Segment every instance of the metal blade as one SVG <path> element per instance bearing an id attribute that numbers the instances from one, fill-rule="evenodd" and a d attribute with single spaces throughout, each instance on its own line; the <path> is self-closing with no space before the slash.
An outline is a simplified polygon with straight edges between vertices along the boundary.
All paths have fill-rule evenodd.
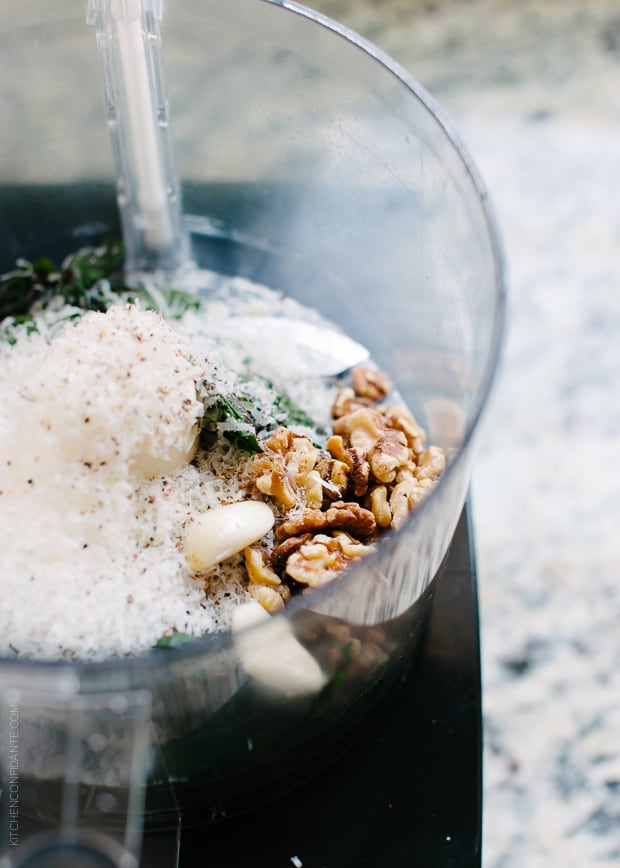
<path id="1" fill-rule="evenodd" d="M 281 374 L 322 377 L 335 376 L 367 360 L 370 354 L 366 348 L 341 332 L 318 325 L 284 317 L 258 316 L 244 316 L 219 319 L 211 323 L 218 337 L 233 341 L 248 347 L 248 354 L 260 359 L 261 364 Z"/>

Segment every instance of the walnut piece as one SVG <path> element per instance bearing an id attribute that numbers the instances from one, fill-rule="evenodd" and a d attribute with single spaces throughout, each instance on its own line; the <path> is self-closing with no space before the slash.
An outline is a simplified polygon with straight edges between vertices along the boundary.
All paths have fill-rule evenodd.
<path id="1" fill-rule="evenodd" d="M 272 436 L 265 442 L 265 449 L 271 452 L 279 453 L 283 458 L 292 447 L 292 442 L 295 436 L 290 430 L 280 425 L 276 430 Z"/>
<path id="2" fill-rule="evenodd" d="M 369 455 L 370 467 L 374 476 L 378 482 L 387 483 L 394 481 L 398 468 L 407 464 L 411 454 L 404 433 L 395 429 L 390 429 L 380 436 L 374 445 Z"/>
<path id="3" fill-rule="evenodd" d="M 245 564 L 251 584 L 264 585 L 276 588 L 281 584 L 281 580 L 268 563 L 268 555 L 265 549 L 261 546 L 249 546 L 244 551 Z"/>
<path id="4" fill-rule="evenodd" d="M 419 480 L 413 479 L 400 482 L 394 487 L 391 493 L 389 501 L 392 517 L 391 524 L 393 528 L 397 529 L 402 525 L 409 514 L 422 501 L 434 484 L 432 480 L 428 479 Z"/>
<path id="5" fill-rule="evenodd" d="M 313 474 L 314 468 L 320 456 L 320 452 L 307 437 L 297 435 L 283 427 L 279 427 L 265 443 L 265 451 L 254 456 L 252 468 L 256 478 L 256 485 L 259 491 L 274 498 L 278 504 L 286 509 L 290 509 L 301 502 L 319 508 L 323 499 L 323 488 L 320 476 Z"/>
<path id="6" fill-rule="evenodd" d="M 386 397 L 392 388 L 392 383 L 389 377 L 388 377 L 380 371 L 369 367 L 360 365 L 353 370 L 352 375 L 353 388 L 356 395 L 362 398 L 366 398 L 375 401 L 379 401 Z"/>
<path id="7" fill-rule="evenodd" d="M 349 467 L 347 463 L 334 457 L 329 457 L 320 459 L 316 466 L 315 470 L 321 477 L 324 494 L 331 500 L 337 500 L 342 499 L 347 489 L 349 482 Z"/>
<path id="8" fill-rule="evenodd" d="M 265 610 L 271 614 L 275 614 L 284 609 L 286 601 L 282 593 L 275 589 L 267 586 L 255 585 L 250 585 L 249 590 L 251 597 L 257 601 Z M 285 584 L 281 587 L 288 589 Z"/>
<path id="9" fill-rule="evenodd" d="M 386 418 L 381 412 L 372 408 L 363 408 L 354 411 L 336 420 L 333 427 L 334 434 L 342 436 L 346 444 L 361 451 L 364 458 L 386 429 Z"/>
<path id="10" fill-rule="evenodd" d="M 386 485 L 377 485 L 369 493 L 369 502 L 370 508 L 374 515 L 376 520 L 377 526 L 381 528 L 387 528 L 391 526 L 392 518 L 392 514 L 388 499 L 388 491 Z"/>
<path id="11" fill-rule="evenodd" d="M 273 497 L 278 504 L 286 509 L 292 508 L 297 502 L 296 492 L 289 477 L 283 459 L 279 456 L 262 453 L 255 456 L 253 460 L 252 469 L 256 476 L 256 486 L 261 493 Z"/>
<path id="12" fill-rule="evenodd" d="M 349 471 L 349 489 L 351 496 L 358 498 L 363 496 L 367 492 L 370 474 L 370 464 L 359 449 L 346 447 L 341 435 L 332 435 L 327 442 L 327 449 L 334 458 L 347 466 Z"/>
<path id="13" fill-rule="evenodd" d="M 344 387 L 337 392 L 332 407 L 332 416 L 335 420 L 356 410 L 364 407 L 371 406 L 374 402 L 370 399 L 357 396 L 354 390 L 350 387 Z"/>
<path id="14" fill-rule="evenodd" d="M 251 596 L 259 602 L 265 610 L 272 614 L 282 610 L 285 604 L 290 598 L 290 589 L 284 584 L 269 564 L 269 557 L 267 551 L 261 546 L 249 546 L 244 551 L 245 563 L 250 581 L 248 589 Z"/>
<path id="15" fill-rule="evenodd" d="M 303 486 L 309 473 L 313 470 L 319 457 L 319 451 L 306 436 L 294 436 L 289 451 L 285 454 L 284 458 L 288 473 L 293 479 L 296 485 L 299 487 Z"/>
<path id="16" fill-rule="evenodd" d="M 410 412 L 405 407 L 394 405 L 382 406 L 382 411 L 390 428 L 394 428 L 403 432 L 407 439 L 408 446 L 417 454 L 423 451 L 426 437 L 425 431 L 419 426 Z"/>
<path id="17" fill-rule="evenodd" d="M 434 480 L 438 478 L 445 468 L 446 460 L 444 451 L 440 447 L 434 446 L 430 446 L 418 456 L 417 461 L 416 477 L 421 480 L 424 479 L 430 479 Z"/>
<path id="18" fill-rule="evenodd" d="M 311 540 L 313 535 L 310 533 L 305 533 L 298 536 L 289 537 L 275 546 L 271 553 L 271 561 L 274 568 L 281 572 L 283 571 L 287 560 L 292 553 L 298 550 L 300 546 Z"/>
<path id="19" fill-rule="evenodd" d="M 326 530 L 346 530 L 358 537 L 368 537 L 376 531 L 376 521 L 372 512 L 362 507 L 358 503 L 337 501 L 325 511 L 314 509 L 304 509 L 300 514 L 292 516 L 278 527 L 276 531 L 276 538 L 280 540 L 303 533 L 309 532 L 314 533 Z"/>
<path id="20" fill-rule="evenodd" d="M 302 544 L 297 550 L 290 555 L 286 563 L 286 573 L 297 582 L 313 588 L 320 588 L 330 583 L 341 573 L 351 565 L 374 550 L 374 546 L 363 545 L 344 533 L 331 536 L 319 533 L 313 536 L 311 540 Z"/>
<path id="21" fill-rule="evenodd" d="M 306 505 L 310 508 L 319 508 L 323 505 L 324 491 L 323 481 L 320 475 L 316 470 L 312 470 L 307 474 L 303 488 L 304 498 Z"/>
<path id="22" fill-rule="evenodd" d="M 344 531 L 334 531 L 332 537 L 338 541 L 343 553 L 347 558 L 358 559 L 365 556 L 376 549 L 374 544 L 363 543 L 353 537 L 348 533 Z"/>

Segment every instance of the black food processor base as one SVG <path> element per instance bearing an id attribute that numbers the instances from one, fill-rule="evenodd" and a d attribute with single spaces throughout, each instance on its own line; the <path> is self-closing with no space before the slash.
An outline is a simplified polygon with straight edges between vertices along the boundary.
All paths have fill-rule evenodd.
<path id="1" fill-rule="evenodd" d="M 334 761 L 298 787 L 249 814 L 181 832 L 177 863 L 183 868 L 383 868 L 479 868 L 481 856 L 481 711 L 479 642 L 475 568 L 471 528 L 467 507 L 459 522 L 443 574 L 439 578 L 425 635 L 401 681 L 383 703 L 361 735 L 351 734 L 351 742 Z M 146 835 L 141 868 L 176 865 L 178 840 L 169 835 Z"/>

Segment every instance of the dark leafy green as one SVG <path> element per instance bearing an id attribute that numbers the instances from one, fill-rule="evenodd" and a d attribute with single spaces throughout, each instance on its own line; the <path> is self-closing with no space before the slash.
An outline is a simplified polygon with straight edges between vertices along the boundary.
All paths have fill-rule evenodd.
<path id="1" fill-rule="evenodd" d="M 32 322 L 31 310 L 34 304 L 43 309 L 55 298 L 61 297 L 66 304 L 85 310 L 104 311 L 114 303 L 140 300 L 146 309 L 161 310 L 168 318 L 179 319 L 187 310 L 200 308 L 200 299 L 194 294 L 172 287 L 157 288 L 129 287 L 124 284 L 121 270 L 124 254 L 123 244 L 115 239 L 108 239 L 98 247 L 86 247 L 70 255 L 58 267 L 49 257 L 42 257 L 32 262 L 22 259 L 17 261 L 15 269 L 0 276 L 0 318 L 13 317 L 17 323 Z"/>
<path id="2" fill-rule="evenodd" d="M 278 392 L 270 381 L 254 375 L 254 377 L 241 378 L 237 394 L 207 392 L 201 437 L 202 444 L 206 449 L 214 442 L 218 434 L 222 434 L 233 443 L 244 453 L 253 454 L 262 451 L 261 441 L 270 436 L 278 426 L 303 426 L 316 431 L 316 425 L 308 414 L 286 395 Z M 249 392 L 248 384 L 259 379 L 264 383 L 266 399 L 259 404 Z"/>
<path id="3" fill-rule="evenodd" d="M 256 422 L 251 413 L 242 401 L 230 392 L 210 397 L 209 402 L 205 407 L 201 437 L 202 444 L 207 448 L 215 441 L 220 423 L 227 423 L 227 428 L 222 433 L 243 452 L 250 454 L 254 454 L 262 450 L 258 437 Z"/>
<path id="4" fill-rule="evenodd" d="M 315 424 L 309 415 L 289 397 L 282 394 L 278 394 L 275 401 L 275 407 L 278 412 L 282 414 L 285 418 L 284 424 L 289 426 L 294 425 L 300 425 L 311 428 L 315 428 Z"/>
<path id="5" fill-rule="evenodd" d="M 157 290 L 149 290 L 145 288 L 134 288 L 123 291 L 123 298 L 128 301 L 141 300 L 144 307 L 150 310 L 157 310 L 163 312 L 169 319 L 180 319 L 189 310 L 200 310 L 202 302 L 199 297 L 189 292 L 171 287 L 158 287 Z"/>
<path id="6" fill-rule="evenodd" d="M 42 257 L 32 262 L 22 259 L 17 261 L 15 269 L 0 276 L 0 320 L 8 316 L 29 318 L 29 311 L 35 303 L 45 308 L 53 298 L 60 296 L 66 303 L 76 307 L 91 310 L 104 310 L 110 305 L 109 284 L 103 286 L 101 281 L 110 281 L 119 270 L 123 257 L 123 248 L 120 242 L 111 240 L 96 248 L 88 247 L 67 257 L 59 268 L 49 257 Z"/>
<path id="7" fill-rule="evenodd" d="M 194 643 L 197 641 L 197 637 L 179 631 L 175 631 L 164 635 L 154 644 L 153 648 L 174 648 Z"/>

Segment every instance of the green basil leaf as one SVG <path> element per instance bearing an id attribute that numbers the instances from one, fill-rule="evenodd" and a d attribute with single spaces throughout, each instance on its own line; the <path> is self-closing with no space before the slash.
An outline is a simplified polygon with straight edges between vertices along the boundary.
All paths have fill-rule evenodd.
<path id="1" fill-rule="evenodd" d="M 197 637 L 178 631 L 174 631 L 159 638 L 153 647 L 156 648 L 172 648 L 184 646 L 193 643 L 197 641 Z"/>

